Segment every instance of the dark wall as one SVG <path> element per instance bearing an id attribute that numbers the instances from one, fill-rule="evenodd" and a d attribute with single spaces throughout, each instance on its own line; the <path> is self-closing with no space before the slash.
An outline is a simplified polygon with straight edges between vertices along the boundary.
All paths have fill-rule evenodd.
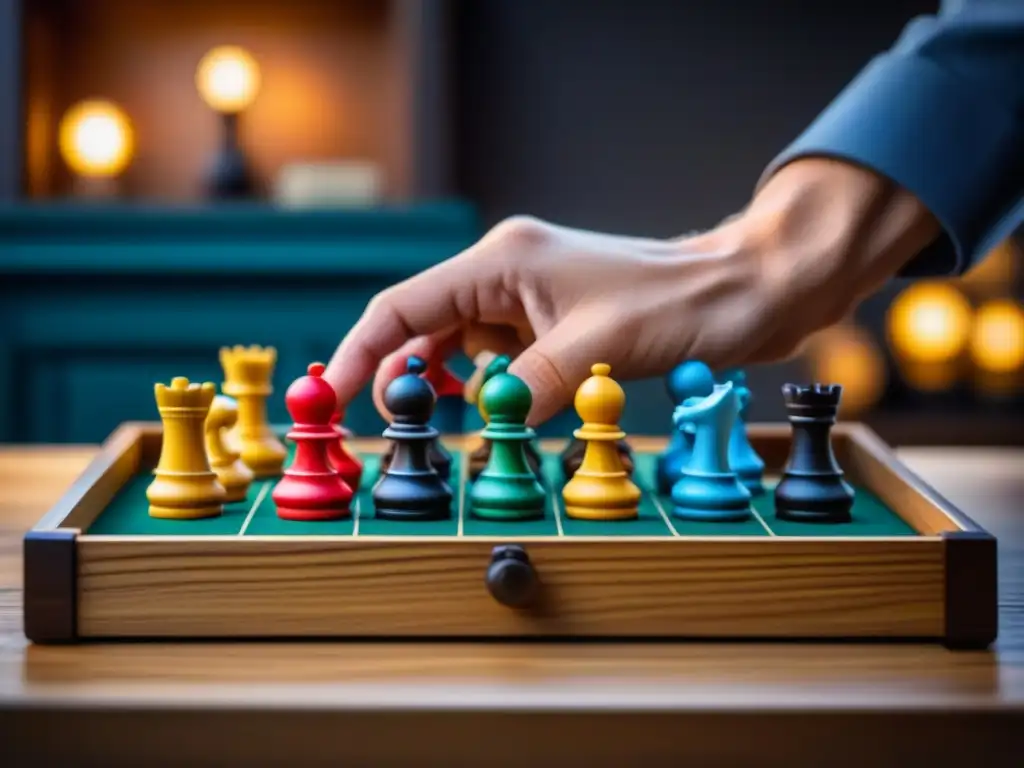
<path id="1" fill-rule="evenodd" d="M 936 11 L 936 0 L 843 3 L 782 0 L 699 2 L 675 0 L 477 0 L 456 4 L 457 178 L 462 192 L 481 205 L 488 222 L 522 211 L 568 224 L 609 231 L 665 236 L 712 225 L 744 203 L 765 164 L 809 123 L 873 55 L 889 47 L 912 16 Z"/>
<path id="2" fill-rule="evenodd" d="M 514 213 L 530 213 L 562 224 L 635 235 L 668 236 L 712 226 L 744 204 L 765 165 L 793 139 L 873 56 L 891 46 L 908 20 L 918 14 L 935 12 L 938 4 L 926 0 L 844 3 L 779 0 L 703 2 L 676 0 L 467 0 L 455 5 L 456 138 L 454 142 L 458 191 L 479 205 L 488 224 Z M 800 362 L 750 370 L 750 381 L 756 396 L 750 415 L 757 419 L 784 419 L 779 388 L 784 381 L 806 377 Z M 639 404 L 662 401 L 665 414 L 670 406 L 659 381 L 631 384 L 626 422 L 634 429 L 652 429 L 651 414 Z"/>

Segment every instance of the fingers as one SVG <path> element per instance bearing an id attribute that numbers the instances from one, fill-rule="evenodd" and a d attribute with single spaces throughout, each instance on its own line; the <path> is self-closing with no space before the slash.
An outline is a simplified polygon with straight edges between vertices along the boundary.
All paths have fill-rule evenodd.
<path id="1" fill-rule="evenodd" d="M 495 283 L 500 284 L 500 274 L 490 259 L 477 257 L 475 249 L 470 249 L 461 255 L 433 267 L 377 295 L 334 353 L 323 376 L 334 388 L 340 403 L 348 403 L 371 379 L 385 358 L 413 339 L 453 332 L 461 323 L 479 319 L 480 297 L 493 292 Z"/>
<path id="2" fill-rule="evenodd" d="M 527 345 L 523 339 L 527 334 L 509 326 L 501 326 L 472 324 L 464 328 L 462 336 L 462 348 L 467 357 L 474 360 L 479 353 L 486 351 L 498 354 L 504 354 L 514 357 L 521 353 Z M 532 342 L 532 337 L 528 340 Z"/>
<path id="3" fill-rule="evenodd" d="M 460 334 L 456 331 L 448 331 L 428 336 L 416 337 L 403 344 L 399 349 L 385 357 L 377 369 L 373 380 L 372 395 L 375 407 L 384 419 L 390 421 L 391 415 L 384 405 L 383 398 L 384 390 L 391 381 L 406 372 L 407 359 L 411 356 L 416 356 L 430 362 L 436 358 L 447 359 L 460 345 Z"/>
<path id="4" fill-rule="evenodd" d="M 602 345 L 595 335 L 586 335 L 579 332 L 580 322 L 563 322 L 540 338 L 513 361 L 509 368 L 510 373 L 522 379 L 533 393 L 533 403 L 528 419 L 530 425 L 535 426 L 549 419 L 572 402 L 576 389 L 590 374 L 591 364 L 603 361 Z"/>

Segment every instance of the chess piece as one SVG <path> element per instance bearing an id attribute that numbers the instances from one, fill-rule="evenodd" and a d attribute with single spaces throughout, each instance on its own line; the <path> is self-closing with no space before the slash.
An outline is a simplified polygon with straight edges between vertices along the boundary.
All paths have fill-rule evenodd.
<path id="1" fill-rule="evenodd" d="M 684 423 L 678 428 L 673 428 L 669 443 L 664 452 L 658 456 L 656 467 L 656 481 L 658 493 L 668 495 L 676 481 L 680 478 L 682 470 L 688 461 L 692 450 L 695 432 L 692 425 Z M 689 398 L 709 396 L 713 392 L 715 383 L 712 371 L 705 363 L 695 360 L 688 360 L 675 367 L 666 378 L 665 382 L 668 393 L 674 408 L 680 406 Z"/>
<path id="2" fill-rule="evenodd" d="M 488 423 L 481 436 L 492 446 L 488 462 L 473 484 L 470 493 L 471 513 L 478 518 L 504 520 L 529 520 L 543 517 L 546 501 L 546 493 L 528 463 L 525 448 L 534 437 L 534 431 L 525 424 L 532 402 L 532 395 L 526 384 L 520 379 L 503 371 L 492 376 L 480 391 L 480 406 L 488 415 Z"/>
<path id="3" fill-rule="evenodd" d="M 499 373 L 505 373 L 512 360 L 508 355 L 495 355 L 488 353 L 482 353 L 476 360 L 478 367 L 474 374 L 467 383 L 467 393 L 472 386 L 472 400 L 485 424 L 488 420 L 488 415 L 480 396 L 483 388 L 489 380 Z M 475 481 L 488 462 L 491 454 L 491 443 L 481 435 L 480 444 L 470 453 L 469 460 L 470 478 Z"/>
<path id="4" fill-rule="evenodd" d="M 393 380 L 384 391 L 384 405 L 393 416 L 393 422 L 383 433 L 384 437 L 394 441 L 394 451 L 389 465 L 374 487 L 373 496 L 377 518 L 410 521 L 422 521 L 444 519 L 451 517 L 452 490 L 429 462 L 429 444 L 438 437 L 438 431 L 428 424 L 436 399 L 431 384 L 421 377 L 425 369 L 424 361 L 416 357 L 410 357 L 407 362 L 407 372 Z"/>
<path id="5" fill-rule="evenodd" d="M 746 385 L 746 373 L 739 369 L 732 369 L 723 373 L 719 379 L 719 384 L 730 380 L 735 387 L 740 406 L 739 414 L 731 431 L 728 448 L 729 465 L 753 497 L 765 493 L 763 479 L 765 464 L 752 446 L 747 435 L 746 420 L 752 395 L 751 391 Z"/>
<path id="6" fill-rule="evenodd" d="M 354 492 L 360 488 L 362 478 L 363 466 L 357 457 L 350 452 L 345 444 L 346 437 L 352 434 L 341 426 L 343 412 L 337 412 L 332 415 L 330 423 L 337 434 L 337 440 L 328 443 L 327 449 L 329 462 L 331 466 Z"/>
<path id="7" fill-rule="evenodd" d="M 285 402 L 294 424 L 286 437 L 296 445 L 294 458 L 271 493 L 279 518 L 296 521 L 320 521 L 349 517 L 353 491 L 328 462 L 328 446 L 338 440 L 338 433 L 331 421 L 337 405 L 335 392 L 322 377 L 325 367 L 322 363 L 312 363 L 308 367 L 306 376 L 296 379 L 286 391 Z"/>
<path id="8" fill-rule="evenodd" d="M 610 377 L 610 365 L 601 363 L 591 366 L 592 375 L 578 388 L 574 400 L 575 409 L 584 424 L 572 434 L 580 441 L 584 441 L 585 449 L 579 468 L 562 489 L 567 517 L 595 520 L 620 520 L 637 518 L 641 490 L 632 482 L 624 466 L 618 444 L 626 435 L 618 426 L 625 403 L 625 394 L 621 386 Z"/>
<path id="9" fill-rule="evenodd" d="M 154 473 L 155 478 L 146 490 L 150 517 L 183 520 L 221 516 L 227 493 L 211 467 L 204 442 L 205 423 L 216 392 L 213 383 L 191 383 L 185 377 L 175 377 L 169 388 L 160 382 L 155 385 L 155 396 L 163 427 L 160 457 Z"/>
<path id="10" fill-rule="evenodd" d="M 245 500 L 253 479 L 253 473 L 240 459 L 240 454 L 225 443 L 224 434 L 238 423 L 238 406 L 236 401 L 223 395 L 217 395 L 213 399 L 205 424 L 205 447 L 211 468 L 226 491 L 225 503 L 241 502 Z"/>
<path id="11" fill-rule="evenodd" d="M 450 478 L 453 458 L 441 442 L 439 433 L 437 438 L 433 439 L 428 446 L 428 461 L 442 479 L 448 482 Z M 380 471 L 384 472 L 389 467 L 394 455 L 396 444 L 390 443 L 382 455 L 380 462 Z"/>
<path id="12" fill-rule="evenodd" d="M 236 399 L 239 406 L 237 433 L 238 448 L 243 462 L 252 470 L 256 478 L 266 478 L 279 476 L 288 453 L 267 422 L 266 401 L 273 391 L 272 384 L 273 373 L 276 362 L 276 350 L 271 347 L 250 346 L 244 347 L 239 345 L 232 348 L 221 348 L 220 359 L 225 378 L 222 388 L 223 393 Z"/>
<path id="13" fill-rule="evenodd" d="M 491 378 L 500 373 L 506 373 L 512 359 L 506 355 L 494 356 L 488 354 L 486 366 L 477 380 L 479 386 L 474 392 L 474 401 L 485 424 L 489 421 L 488 412 L 481 398 L 482 389 Z M 490 441 L 481 435 L 481 442 L 470 454 L 469 462 L 471 479 L 475 480 L 487 464 L 491 454 L 492 447 Z M 522 445 L 528 465 L 538 481 L 543 482 L 540 453 L 532 439 Z"/>
<path id="14" fill-rule="evenodd" d="M 688 461 L 671 491 L 673 515 L 686 520 L 722 522 L 742 521 L 750 518 L 752 514 L 750 494 L 729 466 L 727 453 L 728 437 L 739 411 L 739 403 L 733 383 L 715 384 L 712 394 L 706 397 L 689 398 L 674 410 L 673 419 L 678 429 L 685 424 L 692 424 L 694 429 L 693 447 Z"/>
<path id="15" fill-rule="evenodd" d="M 774 492 L 776 515 L 781 520 L 817 523 L 842 523 L 852 521 L 851 511 L 855 497 L 854 491 L 846 481 L 833 453 L 831 442 L 831 429 L 835 422 L 842 390 L 840 385 L 825 385 L 801 386 L 786 384 L 782 389 L 792 432 L 791 450 L 782 477 Z"/>
<path id="16" fill-rule="evenodd" d="M 447 483 L 450 479 L 453 459 L 440 440 L 441 430 L 432 421 L 431 425 L 438 434 L 428 445 L 428 459 L 431 465 L 442 479 Z M 393 442 L 388 447 L 381 458 L 380 471 L 383 472 L 387 470 L 393 458 L 396 446 Z M 447 398 L 451 400 L 451 380 L 436 372 L 432 375 L 441 382 L 448 390 Z M 425 367 L 424 379 L 432 386 L 429 365 L 417 357 L 418 364 Z M 433 414 L 436 415 L 436 409 L 440 402 L 435 391 L 434 408 Z"/>

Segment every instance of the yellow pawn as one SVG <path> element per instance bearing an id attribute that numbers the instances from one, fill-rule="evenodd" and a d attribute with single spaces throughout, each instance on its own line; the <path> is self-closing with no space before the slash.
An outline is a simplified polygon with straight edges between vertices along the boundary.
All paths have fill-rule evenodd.
<path id="1" fill-rule="evenodd" d="M 584 424 L 572 434 L 587 444 L 580 467 L 563 489 L 563 496 L 567 517 L 594 520 L 624 520 L 637 518 L 641 491 L 632 481 L 625 469 L 616 442 L 626 437 L 618 425 L 625 403 L 625 393 L 619 384 L 609 377 L 611 370 L 609 365 L 600 363 L 591 367 L 592 376 L 580 386 L 575 395 L 574 406 Z"/>
<path id="2" fill-rule="evenodd" d="M 235 426 L 238 420 L 238 407 L 236 402 L 230 398 L 218 395 L 214 397 L 210 410 L 205 422 L 205 445 L 211 467 L 226 492 L 226 503 L 233 503 L 245 500 L 254 477 L 253 472 L 241 461 L 239 452 L 228 447 L 224 439 L 226 432 Z"/>
<path id="3" fill-rule="evenodd" d="M 276 350 L 271 347 L 250 346 L 244 347 L 239 345 L 232 348 L 221 348 L 220 359 L 225 378 L 222 388 L 223 393 L 236 399 L 239 411 L 235 435 L 229 435 L 226 441 L 230 449 L 238 451 L 244 464 L 253 472 L 255 478 L 268 478 L 281 475 L 287 452 L 285 447 L 267 423 L 266 400 L 273 393 L 272 381 L 276 358 Z"/>
<path id="4" fill-rule="evenodd" d="M 170 388 L 161 383 L 155 384 L 155 395 L 163 427 L 163 433 L 160 458 L 154 473 L 155 479 L 147 489 L 147 498 L 150 503 L 149 512 L 151 517 L 186 520 L 218 516 L 222 513 L 227 494 L 211 467 L 204 443 L 204 427 L 215 393 L 214 383 L 195 384 L 182 377 L 172 379 Z"/>

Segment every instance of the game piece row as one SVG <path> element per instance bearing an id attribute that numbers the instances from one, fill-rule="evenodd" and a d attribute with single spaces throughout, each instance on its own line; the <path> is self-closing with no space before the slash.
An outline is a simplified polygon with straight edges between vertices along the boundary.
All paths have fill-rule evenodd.
<path id="1" fill-rule="evenodd" d="M 266 410 L 277 355 L 272 347 L 238 347 L 221 349 L 224 382 L 220 396 L 212 383 L 191 383 L 183 377 L 156 386 L 156 402 L 165 428 L 160 459 L 147 493 L 152 517 L 192 519 L 219 515 L 226 504 L 244 500 L 254 479 L 280 478 L 270 493 L 280 518 L 294 520 L 330 520 L 351 516 L 351 502 L 362 480 L 362 464 L 347 449 L 335 392 L 322 377 L 324 366 L 316 362 L 288 388 L 284 400 L 294 423 L 286 438 L 296 446 L 291 466 L 284 467 L 287 450 L 267 423 Z M 671 498 L 671 514 L 685 520 L 721 522 L 743 521 L 753 516 L 752 499 L 764 493 L 763 462 L 748 441 L 744 417 L 751 397 L 742 370 L 727 371 L 716 380 L 709 368 L 699 361 L 685 361 L 666 378 L 673 405 L 673 439 L 657 463 L 656 491 Z M 471 455 L 467 513 L 479 518 L 506 521 L 534 520 L 547 514 L 548 500 L 535 433 L 526 423 L 533 396 L 524 382 L 508 372 L 508 356 L 491 357 L 480 375 L 476 403 L 485 422 L 480 445 Z M 393 419 L 382 435 L 391 443 L 371 492 L 376 518 L 415 521 L 446 519 L 452 516 L 451 459 L 431 421 L 438 396 L 431 379 L 452 390 L 421 358 L 409 357 L 406 372 L 388 384 L 383 399 Z M 597 363 L 575 394 L 574 407 L 582 422 L 561 459 L 565 480 L 560 495 L 567 517 L 594 520 L 636 519 L 642 491 L 634 481 L 632 455 L 620 424 L 626 397 L 607 364 Z M 829 432 L 839 406 L 840 387 L 787 385 L 783 391 L 793 430 L 792 452 L 774 496 L 777 517 L 808 522 L 849 522 L 853 496 L 832 453 Z"/>
<path id="2" fill-rule="evenodd" d="M 171 519 L 196 519 L 221 515 L 225 505 L 245 500 L 254 480 L 280 477 L 288 451 L 267 422 L 266 400 L 271 394 L 276 351 L 273 347 L 239 346 L 220 349 L 220 361 L 225 378 L 219 396 L 212 382 L 194 383 L 183 377 L 175 377 L 169 385 L 155 384 L 155 397 L 163 428 L 160 457 L 147 493 L 150 516 Z M 363 465 L 344 447 L 345 431 L 332 399 L 325 429 L 319 430 L 318 438 L 323 442 L 331 474 L 339 476 L 348 489 L 359 488 Z M 287 398 L 303 421 L 307 414 L 302 388 L 309 384 L 300 378 L 292 387 L 300 387 Z M 310 458 L 295 437 L 307 431 L 299 424 L 288 437 L 296 442 L 300 468 Z M 291 513 L 299 520 L 310 516 L 284 503 L 285 514 Z M 280 483 L 274 489 L 285 503 L 289 485 L 280 490 Z M 329 393 L 320 392 L 320 396 L 333 398 L 333 390 L 323 381 Z"/>
<path id="3" fill-rule="evenodd" d="M 747 440 L 745 419 L 751 396 L 742 370 L 725 371 L 716 381 L 710 368 L 699 361 L 688 361 L 673 369 L 665 383 L 675 406 L 672 417 L 675 430 L 667 450 L 659 457 L 656 478 L 658 492 L 672 496 L 672 513 L 683 520 L 729 522 L 746 520 L 753 516 L 752 499 L 766 492 L 763 481 L 764 463 Z M 836 385 L 801 386 L 788 384 L 782 389 L 793 434 L 791 452 L 773 497 L 777 518 L 805 522 L 850 522 L 854 491 L 844 480 L 831 447 L 830 430 L 836 419 L 842 388 Z"/>
<path id="4" fill-rule="evenodd" d="M 672 415 L 677 439 L 659 462 L 659 484 L 672 499 L 671 514 L 685 520 L 720 522 L 744 521 L 753 516 L 752 497 L 764 494 L 764 463 L 749 443 L 744 419 L 751 396 L 742 370 L 725 371 L 717 381 L 705 364 L 691 360 L 673 371 L 666 382 L 676 405 Z M 533 520 L 543 516 L 548 502 L 533 430 L 525 424 L 533 399 L 526 384 L 508 372 L 508 356 L 491 357 L 480 375 L 475 401 L 486 426 L 481 433 L 481 445 L 472 453 L 468 513 L 482 519 L 512 521 Z M 628 520 L 637 518 L 641 491 L 631 478 L 633 468 L 626 436 L 619 425 L 625 402 L 624 390 L 610 376 L 610 367 L 600 362 L 577 391 L 573 403 L 582 423 L 561 460 L 567 477 L 561 492 L 566 517 L 593 520 Z M 832 453 L 828 432 L 838 409 L 840 388 L 835 386 L 787 387 L 783 389 L 794 430 L 793 451 L 774 496 L 778 518 L 811 522 L 848 522 L 853 498 Z M 424 427 L 429 417 L 429 384 L 401 378 L 393 384 L 400 405 L 399 389 L 413 387 L 422 410 L 413 420 Z M 447 494 L 438 505 L 429 504 L 414 518 L 403 512 L 401 519 L 434 519 L 451 515 Z M 416 483 L 435 494 L 439 487 L 431 477 L 429 454 L 416 464 Z M 404 474 L 399 487 L 397 479 L 388 480 L 395 490 L 415 496 Z M 400 444 L 404 434 L 393 427 L 385 435 Z M 410 374 L 422 375 L 423 363 L 410 361 Z M 422 432 L 423 440 L 436 441 L 436 432 Z"/>

